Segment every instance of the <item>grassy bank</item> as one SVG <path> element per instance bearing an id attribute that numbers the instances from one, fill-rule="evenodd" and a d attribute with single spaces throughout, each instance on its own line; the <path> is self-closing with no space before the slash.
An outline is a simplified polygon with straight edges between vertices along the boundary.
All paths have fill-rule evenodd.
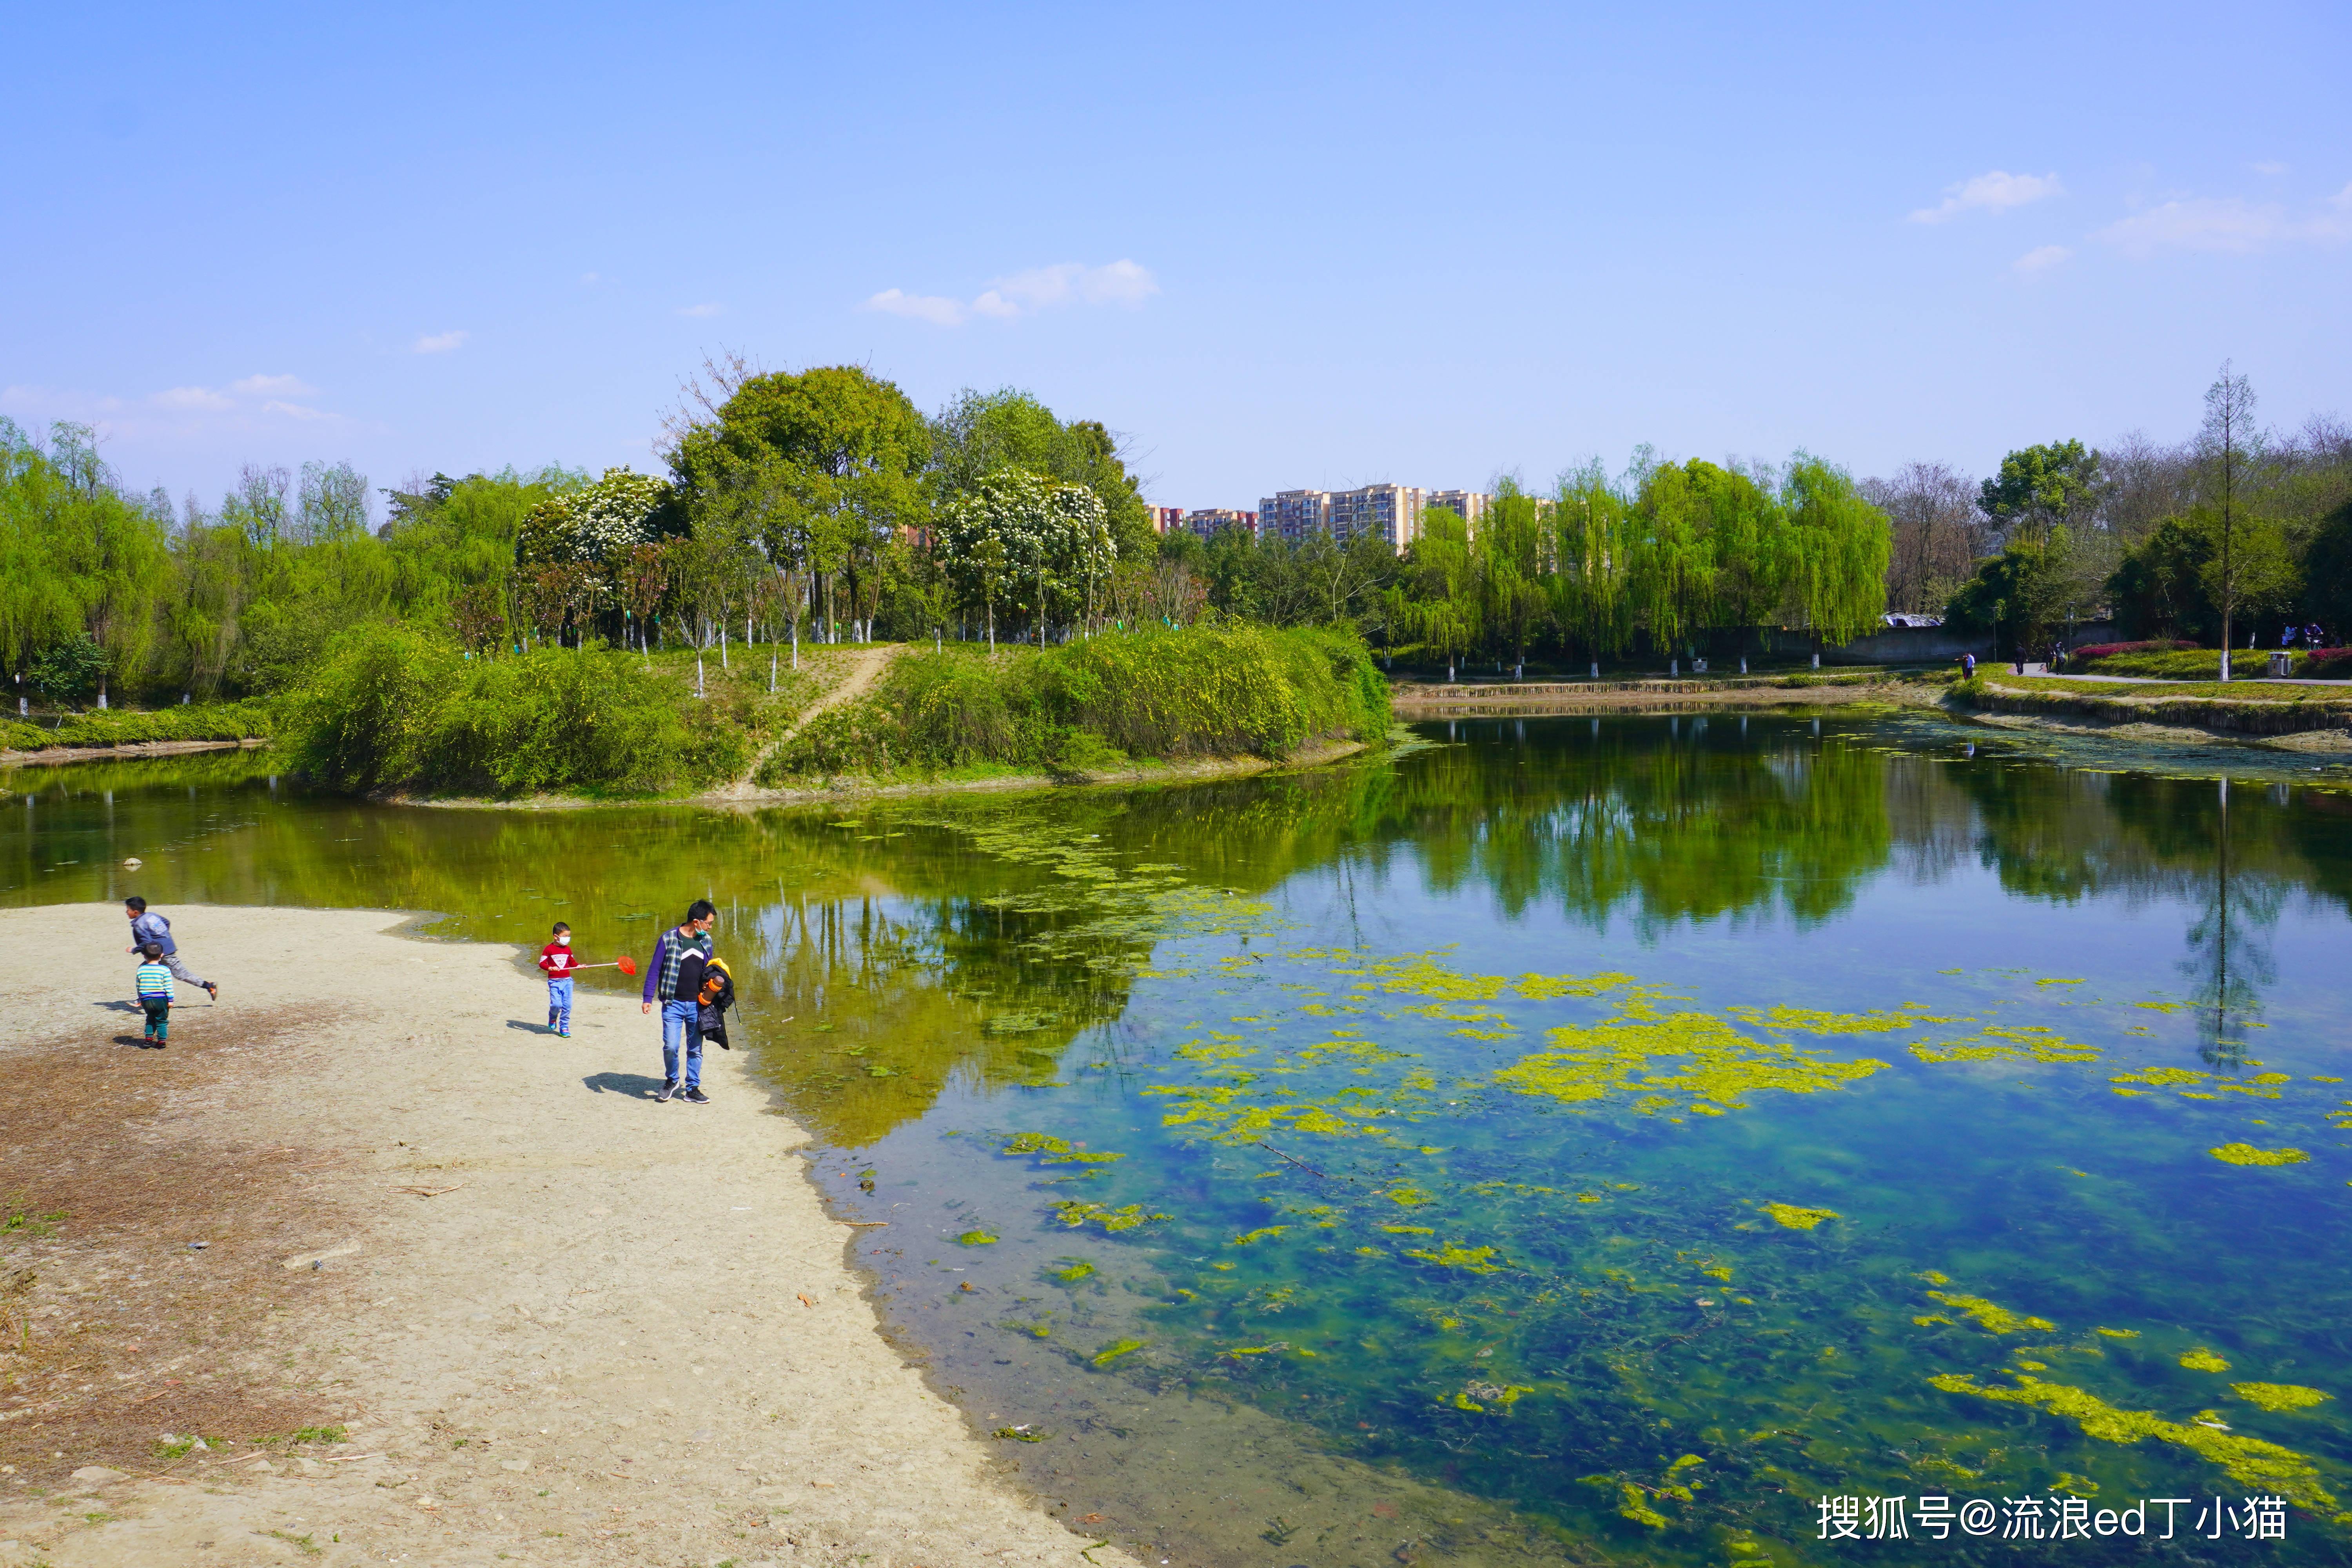
<path id="1" fill-rule="evenodd" d="M 1980 675 L 1972 680 L 1953 683 L 1948 689 L 1952 702 L 1981 711 L 2206 730 L 2222 735 L 2259 738 L 2344 729 L 2352 723 L 2352 692 L 2320 687 L 2278 685 L 2249 681 L 2129 685 L 2047 678 L 2004 683 L 1998 675 Z"/>
<path id="2" fill-rule="evenodd" d="M 2215 648 L 2134 652 L 2077 658 L 2072 664 L 2083 673 L 2160 679 L 2219 682 L 2221 655 Z M 2291 652 L 2289 675 L 2295 678 L 2352 679 L 2352 658 L 2345 658 L 2345 650 L 2329 649 L 2315 657 L 2305 651 Z M 2232 652 L 2231 669 L 2242 679 L 2265 673 L 2272 651 L 2257 649 Z"/>
<path id="3" fill-rule="evenodd" d="M 1311 630 L 1199 627 L 1101 636 L 1048 649 L 912 651 L 899 657 L 871 694 L 819 714 L 763 762 L 755 783 L 771 788 L 850 776 L 877 778 L 997 769 L 1055 773 L 1112 768 L 1141 759 L 1170 761 L 1253 755 L 1280 760 L 1321 739 L 1377 739 L 1389 724 L 1388 687 L 1360 641 L 1343 634 Z"/>
<path id="4" fill-rule="evenodd" d="M 621 651 L 543 647 L 524 655 L 477 659 L 409 627 L 383 626 L 357 629 L 334 644 L 319 671 L 284 701 L 281 742 L 296 769 L 332 787 L 356 792 L 393 791 L 425 794 L 644 795 L 703 788 L 735 777 L 747 766 L 756 742 L 790 704 L 764 701 L 745 672 L 712 682 L 707 700 L 695 699 L 691 655 L 648 661 Z"/>
<path id="5" fill-rule="evenodd" d="M 258 701 L 176 707 L 149 711 L 119 710 L 94 711 L 65 718 L 53 727 L 14 720 L 0 721 L 0 750 L 28 752 L 64 748 L 92 748 L 168 742 L 237 741 L 272 736 L 275 725 L 269 707 Z"/>

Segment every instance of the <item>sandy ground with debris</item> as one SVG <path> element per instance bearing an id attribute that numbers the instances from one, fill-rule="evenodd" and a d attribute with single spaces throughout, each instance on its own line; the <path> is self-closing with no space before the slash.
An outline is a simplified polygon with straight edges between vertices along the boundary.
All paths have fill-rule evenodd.
<path id="1" fill-rule="evenodd" d="M 854 1232 L 825 1215 L 793 1152 L 805 1135 L 776 1112 L 738 1054 L 709 1053 L 709 1105 L 656 1104 L 657 1029 L 629 997 L 582 992 L 571 1040 L 544 1032 L 544 991 L 504 947 L 411 941 L 390 912 L 172 908 L 185 957 L 224 992 L 217 1006 L 183 994 L 165 1050 L 141 1047 L 121 910 L 74 906 L 0 911 L 0 1051 L 16 1091 L 0 1115 L 0 1565 L 289 1563 L 772 1564 L 1132 1563 L 1065 1530 L 1028 1500 L 882 1331 L 845 1256 Z"/>

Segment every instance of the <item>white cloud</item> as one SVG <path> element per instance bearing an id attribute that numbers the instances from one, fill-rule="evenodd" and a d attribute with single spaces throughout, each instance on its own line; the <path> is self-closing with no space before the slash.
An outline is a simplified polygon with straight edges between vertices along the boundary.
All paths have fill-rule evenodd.
<path id="1" fill-rule="evenodd" d="M 2254 163 L 2251 166 L 2256 173 L 2273 177 L 2284 175 L 2288 170 L 2288 165 L 2281 162 L 2266 161 Z"/>
<path id="2" fill-rule="evenodd" d="M 2251 202 L 2240 197 L 2184 197 L 2168 201 L 2110 224 L 2095 234 L 2135 258 L 2144 258 L 2162 249 L 2177 249 L 2224 254 L 2253 254 L 2284 243 L 2335 244 L 2352 239 L 2352 184 L 2298 216 L 2278 202 Z"/>
<path id="3" fill-rule="evenodd" d="M 2046 245 L 2035 248 L 2020 257 L 2013 265 L 2014 270 L 2025 274 L 2039 272 L 2058 265 L 2068 259 L 2074 254 L 2068 247 L 2056 245 Z"/>
<path id="4" fill-rule="evenodd" d="M 1073 303 L 1118 304 L 1133 310 L 1160 289 L 1152 273 L 1139 263 L 1125 258 L 1097 268 L 1071 261 L 1029 269 L 997 279 L 969 304 L 946 297 L 908 295 L 894 288 L 870 297 L 864 307 L 952 327 L 971 316 L 1013 319 L 1051 307 Z"/>
<path id="5" fill-rule="evenodd" d="M 152 401 L 161 407 L 188 412 L 226 412 L 237 406 L 232 398 L 215 389 L 200 386 L 186 386 L 169 389 L 152 395 Z"/>
<path id="6" fill-rule="evenodd" d="M 291 374 L 255 374 L 231 383 L 230 391 L 247 395 L 312 396 L 320 390 Z"/>
<path id="7" fill-rule="evenodd" d="M 706 318 L 716 317 L 723 312 L 724 308 L 720 303 L 708 302 L 679 308 L 677 313 L 681 316 L 691 318 Z"/>
<path id="8" fill-rule="evenodd" d="M 449 353 L 462 346 L 467 340 L 469 335 L 465 330 L 454 330 L 439 333 L 422 336 L 413 344 L 413 352 L 422 354 Z"/>
<path id="9" fill-rule="evenodd" d="M 2098 230 L 2096 236 L 2139 258 L 2165 248 L 2241 254 L 2255 252 L 2288 236 L 2291 229 L 2283 206 L 2274 203 L 2253 204 L 2235 197 L 2176 199 L 2128 216 Z"/>
<path id="10" fill-rule="evenodd" d="M 1916 210 L 1909 215 L 1911 222 L 1940 223 L 1971 210 L 2000 211 L 2063 194 L 2063 188 L 2055 173 L 2045 175 L 2014 174 L 1996 170 L 1946 187 L 1945 199 L 1937 206 Z"/>
<path id="11" fill-rule="evenodd" d="M 864 309 L 929 321 L 942 326 L 957 325 L 964 317 L 964 308 L 960 301 L 945 297 L 908 295 L 895 287 L 872 295 L 865 303 Z"/>
<path id="12" fill-rule="evenodd" d="M 272 399 L 261 405 L 262 412 L 280 415 L 302 421 L 313 421 L 336 419 L 341 416 L 316 408 Z"/>

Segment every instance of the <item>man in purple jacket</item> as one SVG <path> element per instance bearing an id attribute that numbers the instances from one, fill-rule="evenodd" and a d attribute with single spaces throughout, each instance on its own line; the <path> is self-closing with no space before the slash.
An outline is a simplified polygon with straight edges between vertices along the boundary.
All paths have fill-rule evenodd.
<path id="1" fill-rule="evenodd" d="M 680 967 L 690 953 L 707 961 L 713 952 L 709 931 L 715 920 L 715 906 L 705 899 L 692 903 L 681 926 L 661 934 L 646 968 L 640 1012 L 650 1014 L 659 1002 L 666 1080 L 655 1098 L 665 1102 L 677 1096 L 697 1105 L 709 1102 L 699 1087 L 702 1049 L 698 998 L 692 991 L 680 992 Z"/>

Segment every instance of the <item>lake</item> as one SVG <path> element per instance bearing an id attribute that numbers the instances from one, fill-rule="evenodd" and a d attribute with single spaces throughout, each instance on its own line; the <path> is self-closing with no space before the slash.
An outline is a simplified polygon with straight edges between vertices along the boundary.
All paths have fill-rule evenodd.
<path id="1" fill-rule="evenodd" d="M 645 951 L 695 896 L 715 900 L 758 1067 L 816 1142 L 809 1168 L 857 1242 L 890 1331 L 1073 1529 L 1180 1563 L 2049 1562 L 2347 1562 L 2352 1536 L 2346 1221 L 2351 1214 L 2352 780 L 2285 756 L 2217 748 L 2152 756 L 1843 710 L 1831 715 L 1496 720 L 1421 726 L 1397 752 L 1335 768 L 1179 788 L 910 799 L 750 813 L 667 806 L 529 812 L 393 808 L 309 794 L 257 753 L 10 773 L 0 810 L 0 898 L 404 907 L 442 911 L 431 935 L 537 947 L 558 918 L 590 959 Z M 518 967 L 517 1017 L 537 1017 L 536 972 Z M 579 1049 L 515 1033 L 499 1049 Z"/>

